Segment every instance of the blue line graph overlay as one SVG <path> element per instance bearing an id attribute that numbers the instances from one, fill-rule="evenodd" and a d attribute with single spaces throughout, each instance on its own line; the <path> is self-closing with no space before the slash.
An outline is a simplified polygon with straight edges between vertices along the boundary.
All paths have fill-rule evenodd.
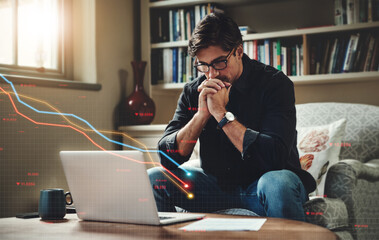
<path id="1" fill-rule="evenodd" d="M 20 99 L 16 90 L 14 87 L 13 83 L 8 80 L 1 74 L 0 75 L 8 84 L 10 84 L 15 94 L 18 101 L 19 102 L 29 108 L 38 113 L 47 114 L 57 115 L 61 115 L 73 117 L 83 122 L 99 135 L 106 140 L 110 142 L 130 148 L 136 150 L 143 152 L 156 152 L 160 153 L 179 167 L 181 166 L 174 160 L 165 153 L 160 150 L 146 150 L 142 149 L 129 145 L 110 139 L 101 133 L 96 129 L 87 121 L 84 119 L 73 114 L 67 113 L 59 113 L 55 112 L 41 111 L 31 106 L 24 102 Z M 185 169 L 181 168 L 179 169 L 181 169 L 187 173 L 187 175 L 191 175 L 191 173 Z"/>

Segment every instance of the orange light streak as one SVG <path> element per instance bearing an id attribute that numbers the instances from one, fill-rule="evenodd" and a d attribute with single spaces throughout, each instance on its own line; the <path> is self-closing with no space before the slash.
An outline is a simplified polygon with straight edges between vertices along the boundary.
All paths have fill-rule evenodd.
<path id="1" fill-rule="evenodd" d="M 7 94 L 12 104 L 12 105 L 16 112 L 18 114 L 37 125 L 42 125 L 60 127 L 70 128 L 82 134 L 83 135 L 98 148 L 106 152 L 115 156 L 119 157 L 139 163 L 156 165 L 160 166 L 173 176 L 176 179 L 184 185 L 187 184 L 166 168 L 164 167 L 159 163 L 153 161 L 150 155 L 151 154 L 147 152 L 152 162 L 144 162 L 140 161 L 111 152 L 108 151 L 98 144 L 87 135 L 87 134 L 80 130 L 70 125 L 56 124 L 48 123 L 44 123 L 38 122 L 30 118 L 18 111 L 18 110 L 14 102 L 12 96 L 11 98 L 10 93 L 6 92 L 1 86 L 0 89 L 4 94 Z M 35 101 L 43 103 L 47 105 L 51 108 L 55 110 L 56 112 L 61 113 L 60 111 L 46 102 L 33 98 L 29 97 L 25 97 Z M 119 134 L 121 134 L 127 137 L 144 146 L 146 150 L 147 150 L 146 146 L 134 139 L 127 135 L 123 133 L 111 131 L 101 131 L 103 132 Z M 190 194 L 184 189 L 169 176 L 166 173 L 162 172 L 167 177 L 179 188 L 184 192 L 187 194 Z M 70 123 L 86 131 L 94 131 L 91 129 L 85 129 L 80 126 L 77 125 L 69 120 L 66 116 L 62 115 L 61 116 Z M 17 94 L 21 97 L 23 95 Z M 12 94 L 14 94 L 13 91 Z"/>

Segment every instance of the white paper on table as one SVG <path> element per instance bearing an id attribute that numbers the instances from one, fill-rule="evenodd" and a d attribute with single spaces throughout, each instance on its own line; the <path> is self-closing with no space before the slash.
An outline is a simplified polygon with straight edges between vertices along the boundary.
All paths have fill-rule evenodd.
<path id="1" fill-rule="evenodd" d="M 258 231 L 263 225 L 267 219 L 259 218 L 248 218 L 250 219 L 244 218 L 206 218 L 190 224 L 179 229 L 181 230 L 188 231 Z"/>

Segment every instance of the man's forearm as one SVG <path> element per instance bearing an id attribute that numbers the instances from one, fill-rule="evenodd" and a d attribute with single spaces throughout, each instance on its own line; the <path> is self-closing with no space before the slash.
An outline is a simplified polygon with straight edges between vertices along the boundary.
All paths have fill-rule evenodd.
<path id="1" fill-rule="evenodd" d="M 202 131 L 208 120 L 200 117 L 199 114 L 195 114 L 193 118 L 178 132 L 176 140 L 177 141 L 178 153 L 182 156 L 186 156 L 190 154 L 193 150 L 196 143 Z"/>
<path id="2" fill-rule="evenodd" d="M 243 149 L 243 144 L 244 136 L 246 131 L 246 127 L 240 123 L 239 124 L 238 120 L 235 120 L 231 122 L 226 124 L 222 129 L 236 148 L 242 153 Z M 215 114 L 214 118 L 218 121 L 216 122 L 220 122 L 224 115 L 225 114 Z"/>

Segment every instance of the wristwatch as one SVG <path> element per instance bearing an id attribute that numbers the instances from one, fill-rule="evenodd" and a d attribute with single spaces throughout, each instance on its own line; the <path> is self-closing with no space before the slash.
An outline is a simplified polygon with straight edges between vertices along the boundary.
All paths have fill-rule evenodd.
<path id="1" fill-rule="evenodd" d="M 234 113 L 228 112 L 227 111 L 223 119 L 218 123 L 218 127 L 221 129 L 228 123 L 235 120 L 235 116 L 232 114 Z"/>

